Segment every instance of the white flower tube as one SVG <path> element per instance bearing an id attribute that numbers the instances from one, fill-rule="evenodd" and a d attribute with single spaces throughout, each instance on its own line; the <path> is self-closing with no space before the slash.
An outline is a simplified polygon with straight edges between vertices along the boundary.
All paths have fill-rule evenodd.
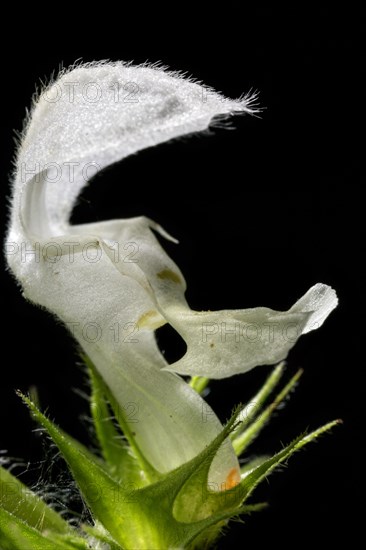
<path id="1" fill-rule="evenodd" d="M 78 195 L 95 172 L 142 149 L 188 133 L 206 129 L 215 116 L 237 112 L 250 112 L 248 99 L 232 101 L 200 85 L 156 67 L 135 67 L 119 62 L 84 65 L 65 73 L 42 93 L 33 106 L 17 156 L 10 226 L 6 247 L 10 267 L 20 282 L 27 298 L 54 313 L 67 325 L 90 358 L 128 416 L 128 404 L 134 403 L 139 413 L 134 428 L 137 444 L 148 461 L 160 472 L 167 472 L 196 456 L 223 428 L 212 410 L 176 373 L 220 378 L 243 372 L 259 364 L 273 363 L 283 359 L 301 334 L 319 326 L 337 303 L 335 292 L 325 285 L 317 284 L 285 314 L 265 308 L 201 313 L 191 311 L 184 298 L 186 285 L 182 274 L 157 241 L 153 231 L 170 238 L 158 224 L 144 217 L 74 226 L 69 225 L 69 218 Z M 156 346 L 154 330 L 168 321 L 184 338 L 188 347 L 184 358 L 169 366 Z M 236 483 L 239 479 L 238 461 L 228 441 L 215 458 L 210 473 L 210 481 Z"/>

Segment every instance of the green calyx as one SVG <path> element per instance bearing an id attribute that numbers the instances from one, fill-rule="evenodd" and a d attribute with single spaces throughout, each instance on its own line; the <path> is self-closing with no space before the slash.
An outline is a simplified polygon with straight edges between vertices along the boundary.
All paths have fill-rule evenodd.
<path id="1" fill-rule="evenodd" d="M 292 379 L 269 405 L 265 407 L 267 400 L 283 374 L 283 365 L 277 366 L 260 391 L 253 399 L 250 416 L 247 407 L 238 408 L 223 430 L 199 455 L 167 474 L 158 473 L 146 460 L 137 445 L 131 430 L 108 389 L 95 371 L 92 364 L 86 360 L 92 386 L 90 401 L 92 417 L 101 452 L 102 458 L 95 456 L 84 446 L 64 432 L 42 413 L 28 397 L 22 396 L 34 419 L 48 434 L 63 456 L 93 517 L 93 524 L 72 526 L 38 496 L 26 487 L 5 468 L 0 467 L 0 548 L 5 550 L 84 549 L 91 548 L 103 550 L 132 549 L 151 550 L 208 548 L 231 518 L 263 509 L 266 504 L 248 504 L 247 501 L 258 484 L 262 481 L 280 464 L 286 461 L 291 455 L 329 430 L 340 421 L 334 421 L 309 434 L 300 437 L 273 456 L 256 459 L 241 469 L 241 482 L 234 486 L 211 487 L 208 482 L 210 466 L 220 447 L 226 439 L 230 438 L 237 455 L 241 455 L 268 421 L 272 412 L 296 384 L 299 374 Z M 198 391 L 202 391 L 207 382 L 196 379 L 191 385 Z"/>

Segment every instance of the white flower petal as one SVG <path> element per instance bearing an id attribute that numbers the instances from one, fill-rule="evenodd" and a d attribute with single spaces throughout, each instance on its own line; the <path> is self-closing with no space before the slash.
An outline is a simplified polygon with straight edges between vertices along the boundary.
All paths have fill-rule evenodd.
<path id="1" fill-rule="evenodd" d="M 165 369 L 184 375 L 197 375 L 219 379 L 243 373 L 258 365 L 277 363 L 285 358 L 300 336 L 320 326 L 337 304 L 336 292 L 326 285 L 319 283 L 313 287 L 287 312 L 279 312 L 263 307 L 244 310 L 231 310 L 212 312 L 189 312 L 185 309 L 177 307 L 172 313 L 169 321 L 187 342 L 187 353 L 179 360 Z"/>
<path id="2" fill-rule="evenodd" d="M 259 364 L 276 362 L 284 358 L 299 336 L 321 324 L 336 304 L 335 292 L 324 285 L 316 285 L 286 313 L 276 312 L 266 308 L 212 312 L 193 312 L 183 297 L 186 287 L 183 275 L 158 242 L 153 231 L 170 238 L 157 223 L 143 217 L 70 227 L 68 220 L 78 195 L 95 172 L 142 149 L 184 134 L 206 129 L 214 116 L 250 110 L 247 100 L 232 101 L 198 84 L 153 67 L 135 67 L 118 62 L 79 67 L 66 73 L 41 94 L 32 111 L 18 154 L 12 203 L 11 222 L 7 243 L 9 265 L 21 283 L 28 298 L 55 313 L 68 326 L 91 359 L 127 414 L 136 413 L 134 428 L 137 443 L 147 459 L 161 472 L 169 471 L 195 456 L 220 432 L 221 424 L 206 403 L 178 376 L 166 371 L 220 378 L 246 371 Z M 186 340 L 188 348 L 184 358 L 168 366 L 155 343 L 154 329 L 168 321 Z M 209 480 L 220 484 L 239 473 L 238 463 L 231 445 L 228 441 L 215 458 Z"/>
<path id="3" fill-rule="evenodd" d="M 227 99 L 208 88 L 173 73 L 155 67 L 130 65 L 121 62 L 84 65 L 64 74 L 45 90 L 34 104 L 18 154 L 13 204 L 12 230 L 22 233 L 19 216 L 21 193 L 23 205 L 30 203 L 28 182 L 33 178 L 38 180 L 45 171 L 48 184 L 43 191 L 49 227 L 53 235 L 67 233 L 68 220 L 76 199 L 87 182 L 97 171 L 140 150 L 188 133 L 204 130 L 208 127 L 213 117 L 234 112 L 250 112 L 249 99 L 235 100 Z"/>
<path id="4" fill-rule="evenodd" d="M 7 241 L 9 265 L 22 284 L 26 297 L 56 314 L 67 325 L 94 363 L 127 415 L 136 412 L 134 427 L 137 443 L 147 459 L 160 471 L 169 471 L 195 456 L 220 432 L 222 425 L 207 404 L 179 376 L 163 371 L 167 364 L 156 346 L 153 329 L 167 321 L 161 313 L 174 295 L 184 305 L 184 278 L 157 242 L 150 228 L 169 237 L 157 224 L 145 218 L 74 227 L 69 225 L 68 220 L 79 193 L 95 172 L 139 150 L 187 133 L 206 129 L 214 116 L 235 111 L 250 111 L 247 100 L 231 101 L 200 85 L 157 68 L 129 66 L 119 62 L 80 67 L 66 73 L 41 94 L 31 113 L 18 154 L 14 185 L 10 227 Z M 209 481 L 221 483 L 240 469 L 231 444 L 227 441 L 214 460 Z M 138 262 L 121 260 L 113 239 L 116 226 L 118 230 L 118 245 L 124 246 L 135 242 L 139 256 Z M 179 276 L 180 286 L 178 292 L 170 285 L 173 272 L 173 283 Z M 165 289 L 171 293 L 166 303 L 163 296 Z"/>
<path id="5" fill-rule="evenodd" d="M 319 283 L 309 289 L 307 293 L 295 303 L 293 307 L 288 311 L 293 312 L 310 312 L 311 314 L 308 318 L 306 324 L 301 332 L 304 334 L 320 327 L 331 312 L 338 304 L 338 299 L 335 290 L 325 284 Z"/>
<path id="6" fill-rule="evenodd" d="M 148 292 L 136 279 L 120 272 L 93 236 L 68 235 L 45 243 L 79 242 L 96 243 L 93 254 L 90 247 L 87 257 L 83 252 L 83 246 L 73 248 L 74 255 L 70 256 L 70 246 L 63 246 L 64 254 L 59 256 L 56 262 L 41 258 L 39 263 L 28 263 L 28 277 L 22 281 L 25 296 L 55 313 L 66 325 L 91 359 L 117 399 L 136 437 L 136 443 L 149 462 L 160 472 L 170 471 L 195 456 L 209 444 L 223 427 L 212 410 L 196 392 L 178 376 L 161 370 L 167 365 L 156 344 L 154 332 L 146 329 L 143 319 L 149 320 L 148 312 L 154 313 L 155 305 Z M 237 469 L 238 464 L 231 445 L 228 441 L 215 459 L 210 476 L 210 482 L 222 484 L 231 469 Z M 96 253 L 100 256 L 98 262 L 88 261 Z"/>
<path id="7" fill-rule="evenodd" d="M 113 242 L 118 242 L 121 249 L 126 241 L 139 243 L 138 263 L 131 267 L 120 261 L 116 266 L 124 274 L 128 268 L 131 276 L 138 278 L 145 287 L 152 289 L 151 296 L 162 318 L 171 324 L 187 343 L 187 351 L 182 359 L 166 367 L 167 370 L 184 375 L 198 375 L 216 379 L 224 378 L 245 372 L 258 365 L 277 363 L 285 358 L 300 336 L 319 327 L 338 303 L 335 291 L 329 286 L 319 283 L 315 285 L 287 312 L 279 312 L 264 307 L 242 310 L 228 310 L 213 312 L 197 312 L 190 309 L 184 297 L 186 286 L 183 274 L 162 248 L 151 230 L 153 226 L 151 220 L 142 217 L 129 220 L 117 220 L 84 226 L 83 230 L 94 231 L 109 238 Z"/>

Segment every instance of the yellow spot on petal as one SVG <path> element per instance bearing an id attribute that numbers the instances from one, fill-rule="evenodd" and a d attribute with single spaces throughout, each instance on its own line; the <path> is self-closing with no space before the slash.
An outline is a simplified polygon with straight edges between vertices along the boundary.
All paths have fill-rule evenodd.
<path id="1" fill-rule="evenodd" d="M 164 280 L 169 280 L 175 283 L 179 284 L 182 282 L 180 276 L 176 273 L 169 269 L 165 269 L 158 273 L 157 272 L 157 277 Z"/>
<path id="2" fill-rule="evenodd" d="M 165 320 L 162 317 L 157 311 L 153 310 L 149 310 L 143 314 L 139 319 L 137 323 L 138 328 L 147 328 L 154 329 L 158 328 L 164 324 L 165 324 Z"/>
<path id="3" fill-rule="evenodd" d="M 226 478 L 225 485 L 225 490 L 227 490 L 231 489 L 240 483 L 241 479 L 240 474 L 237 468 L 232 468 L 229 472 Z"/>

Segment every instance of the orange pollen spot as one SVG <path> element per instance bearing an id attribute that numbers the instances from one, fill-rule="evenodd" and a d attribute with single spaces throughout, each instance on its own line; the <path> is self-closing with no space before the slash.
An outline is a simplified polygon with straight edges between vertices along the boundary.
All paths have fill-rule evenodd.
<path id="1" fill-rule="evenodd" d="M 240 483 L 241 479 L 240 474 L 237 468 L 232 468 L 229 472 L 226 478 L 225 486 L 227 490 L 231 489 Z"/>

